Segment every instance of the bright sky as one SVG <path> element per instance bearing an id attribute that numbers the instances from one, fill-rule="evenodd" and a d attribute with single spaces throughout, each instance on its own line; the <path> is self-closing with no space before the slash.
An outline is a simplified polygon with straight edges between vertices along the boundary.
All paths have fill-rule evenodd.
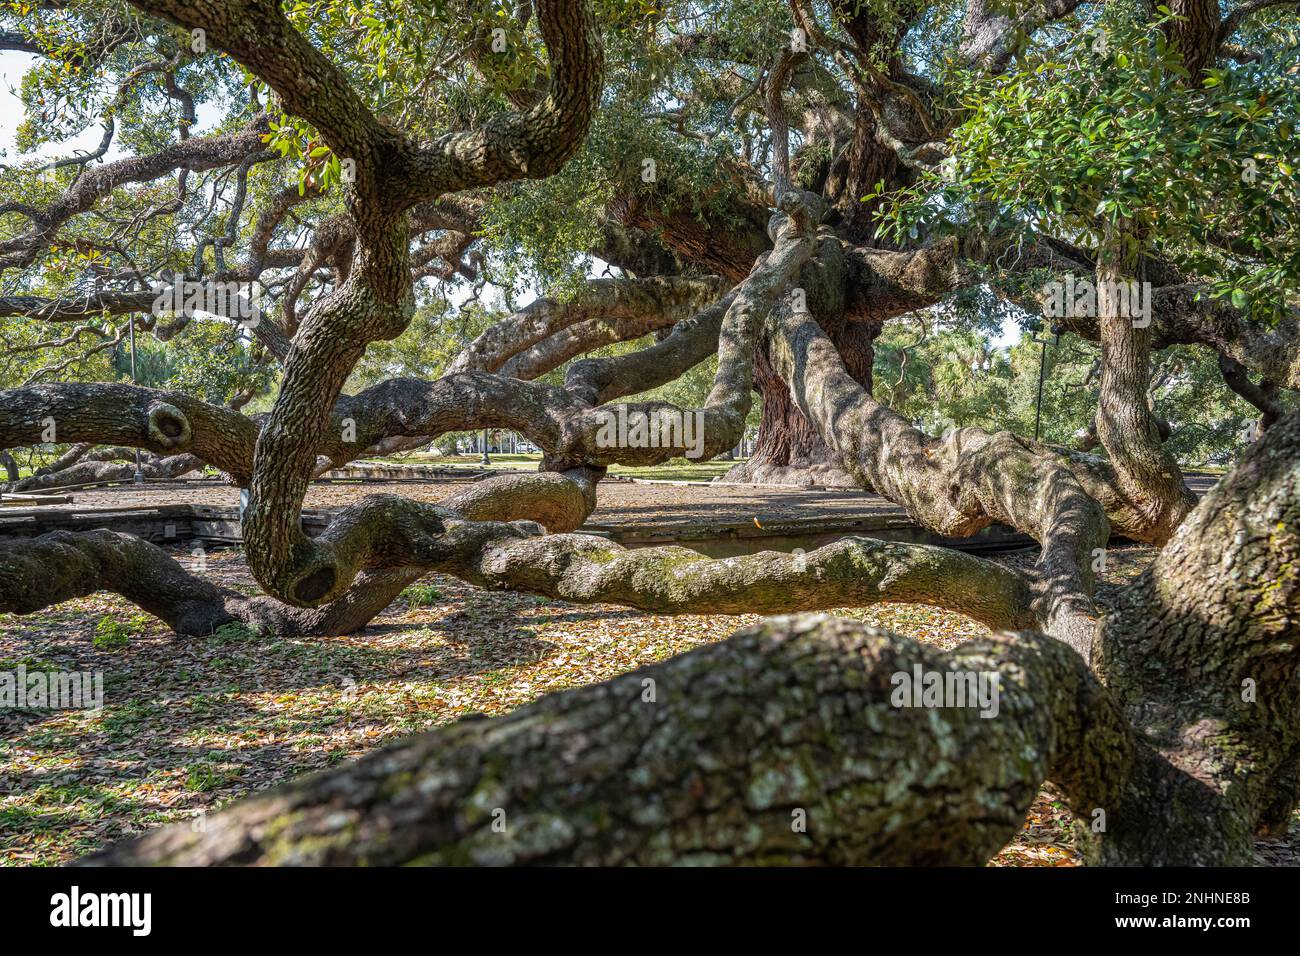
<path id="1" fill-rule="evenodd" d="M 14 147 L 16 131 L 23 118 L 23 110 L 18 91 L 24 73 L 35 58 L 32 54 L 4 50 L 0 55 L 0 149 L 3 153 L 3 161 L 10 164 L 37 158 L 60 158 L 71 155 L 78 150 L 91 151 L 97 148 L 102 139 L 103 127 L 96 123 L 76 137 L 58 144 L 45 146 L 30 153 L 19 154 Z M 216 112 L 213 108 L 200 105 L 197 110 L 195 132 L 201 132 L 212 125 Z M 107 154 L 106 159 L 119 158 L 122 154 L 114 143 Z"/>
<path id="2" fill-rule="evenodd" d="M 22 106 L 17 91 L 23 74 L 34 57 L 20 52 L 6 51 L 0 53 L 0 148 L 3 152 L 3 161 L 11 164 L 18 160 L 38 156 L 53 156 L 56 150 L 44 150 L 20 157 L 14 149 L 14 139 L 17 128 L 23 117 Z M 102 136 L 102 129 L 96 128 L 87 131 L 70 144 L 70 148 L 95 149 Z M 66 155 L 66 150 L 56 151 Z"/>

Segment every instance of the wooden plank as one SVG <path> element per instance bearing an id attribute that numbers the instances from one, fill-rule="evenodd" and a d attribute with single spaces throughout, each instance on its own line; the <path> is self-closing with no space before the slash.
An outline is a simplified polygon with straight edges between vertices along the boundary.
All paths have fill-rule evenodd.
<path id="1" fill-rule="evenodd" d="M 8 493 L 0 496 L 0 506 L 9 507 L 36 506 L 73 503 L 73 497 L 68 495 Z"/>
<path id="2" fill-rule="evenodd" d="M 163 505 L 139 506 L 124 505 L 76 508 L 50 512 L 44 512 L 41 516 L 41 520 L 57 520 L 62 516 L 73 516 L 91 518 L 113 515 L 141 515 L 154 514 L 170 516 L 188 517 L 193 506 L 186 504 L 165 504 Z"/>

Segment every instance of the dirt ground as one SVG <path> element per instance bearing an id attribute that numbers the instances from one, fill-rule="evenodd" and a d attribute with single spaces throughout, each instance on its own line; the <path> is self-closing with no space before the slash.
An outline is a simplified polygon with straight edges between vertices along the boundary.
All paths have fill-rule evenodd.
<path id="1" fill-rule="evenodd" d="M 0 863 L 56 866 L 133 833 L 179 820 L 200 826 L 206 814 L 229 802 L 295 776 L 351 760 L 385 743 L 446 724 L 470 713 L 500 715 L 549 692 L 596 682 L 725 637 L 756 616 L 659 616 L 608 605 L 578 606 L 516 594 L 482 591 L 446 577 L 430 576 L 409 589 L 362 633 L 350 636 L 285 640 L 233 628 L 209 638 L 183 638 L 115 596 L 99 594 L 26 617 L 0 614 L 0 669 L 103 671 L 106 700 L 102 711 L 18 712 L 0 717 Z M 1032 806 L 1025 828 L 992 862 L 1002 866 L 1072 866 L 1078 863 L 1066 814 L 1046 791 Z M 947 649 L 985 630 L 957 615 L 917 604 L 839 612 Z M 209 573 L 222 583 L 253 594 L 257 589 L 236 551 L 210 553 Z M 1100 598 L 1149 561 L 1150 551 L 1134 548 L 1112 551 Z M 1288 840 L 1258 848 L 1262 864 L 1293 865 L 1300 842 L 1300 825 Z M 1004 556 L 1011 563 L 1032 561 L 1032 552 Z"/>
<path id="2" fill-rule="evenodd" d="M 666 527 L 700 522 L 766 521 L 880 513 L 903 514 L 902 509 L 877 495 L 851 490 L 775 488 L 709 483 L 670 484 L 606 481 L 598 485 L 598 505 L 590 520 L 603 524 L 654 524 Z M 221 507 L 238 507 L 239 490 L 217 481 L 181 480 L 173 482 L 74 490 L 72 505 L 41 506 L 60 510 L 129 507 L 187 503 Z M 436 502 L 468 486 L 461 482 L 405 481 L 401 482 L 319 482 L 311 485 L 304 504 L 308 509 L 340 508 L 370 494 L 396 494 L 419 501 Z"/>
<path id="3" fill-rule="evenodd" d="M 598 504 L 588 523 L 604 526 L 652 525 L 666 530 L 705 523 L 729 524 L 756 521 L 761 525 L 780 521 L 855 518 L 878 515 L 904 516 L 904 510 L 881 496 L 860 490 L 719 484 L 715 482 L 669 483 L 606 480 L 598 484 Z M 73 490 L 71 505 L 43 505 L 40 510 L 74 510 L 152 506 L 167 504 L 192 504 L 237 508 L 240 490 L 215 480 L 182 479 L 174 481 Z M 303 506 L 310 509 L 340 508 L 371 494 L 395 494 L 420 501 L 437 502 L 468 486 L 466 482 L 432 481 L 403 481 L 399 482 L 316 482 L 310 486 Z M 1188 476 L 1189 486 L 1201 493 L 1215 480 L 1209 476 Z"/>

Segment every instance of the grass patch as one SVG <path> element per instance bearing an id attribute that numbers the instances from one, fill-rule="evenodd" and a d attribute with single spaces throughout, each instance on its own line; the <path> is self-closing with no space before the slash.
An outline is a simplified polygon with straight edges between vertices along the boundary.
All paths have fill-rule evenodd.
<path id="1" fill-rule="evenodd" d="M 187 766 L 186 781 L 186 788 L 198 792 L 210 792 L 218 789 L 239 779 L 242 772 L 236 768 L 225 767 L 211 762 L 203 762 Z"/>
<path id="2" fill-rule="evenodd" d="M 425 607 L 442 603 L 445 597 L 440 590 L 432 585 L 423 583 L 410 585 L 401 592 L 401 596 L 410 607 Z"/>
<path id="3" fill-rule="evenodd" d="M 244 623 L 235 621 L 219 626 L 214 633 L 218 639 L 236 641 L 249 641 L 256 640 L 262 637 L 261 631 Z"/>
<path id="4" fill-rule="evenodd" d="M 724 474 L 741 460 L 695 461 L 683 458 L 676 458 L 659 465 L 649 466 L 633 466 L 613 465 L 608 469 L 611 475 L 659 480 L 692 481 L 709 481 Z M 492 454 L 490 466 L 481 466 L 481 455 L 444 456 L 440 455 L 419 455 L 417 460 L 427 463 L 512 471 L 523 470 L 536 470 L 541 460 L 540 454 Z"/>
<path id="5" fill-rule="evenodd" d="M 97 623 L 92 643 L 96 649 L 109 651 L 123 649 L 127 647 L 132 637 L 141 635 L 149 625 L 149 619 L 145 617 L 137 617 L 124 621 L 107 614 Z"/>

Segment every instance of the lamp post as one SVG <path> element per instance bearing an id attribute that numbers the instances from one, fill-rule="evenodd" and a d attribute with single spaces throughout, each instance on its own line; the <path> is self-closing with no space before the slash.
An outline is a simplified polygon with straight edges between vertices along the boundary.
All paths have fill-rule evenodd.
<path id="1" fill-rule="evenodd" d="M 129 319 L 130 363 L 132 384 L 137 385 L 135 328 L 135 315 L 131 314 Z M 137 446 L 135 450 L 135 460 L 134 483 L 143 484 L 143 477 L 141 467 L 140 450 Z"/>
<path id="2" fill-rule="evenodd" d="M 481 464 L 490 466 L 491 462 L 488 451 L 489 436 L 488 429 L 483 429 L 483 453 L 481 461 Z"/>
<path id="3" fill-rule="evenodd" d="M 1041 342 L 1040 361 L 1040 370 L 1038 382 L 1034 436 L 1035 441 L 1039 441 L 1041 417 L 1041 407 L 1044 383 L 1047 341 L 1046 337 L 1040 340 L 1031 337 L 1032 340 Z M 1052 331 L 1055 337 L 1054 342 L 1054 347 L 1059 347 L 1060 330 L 1059 326 L 1053 326 Z"/>

